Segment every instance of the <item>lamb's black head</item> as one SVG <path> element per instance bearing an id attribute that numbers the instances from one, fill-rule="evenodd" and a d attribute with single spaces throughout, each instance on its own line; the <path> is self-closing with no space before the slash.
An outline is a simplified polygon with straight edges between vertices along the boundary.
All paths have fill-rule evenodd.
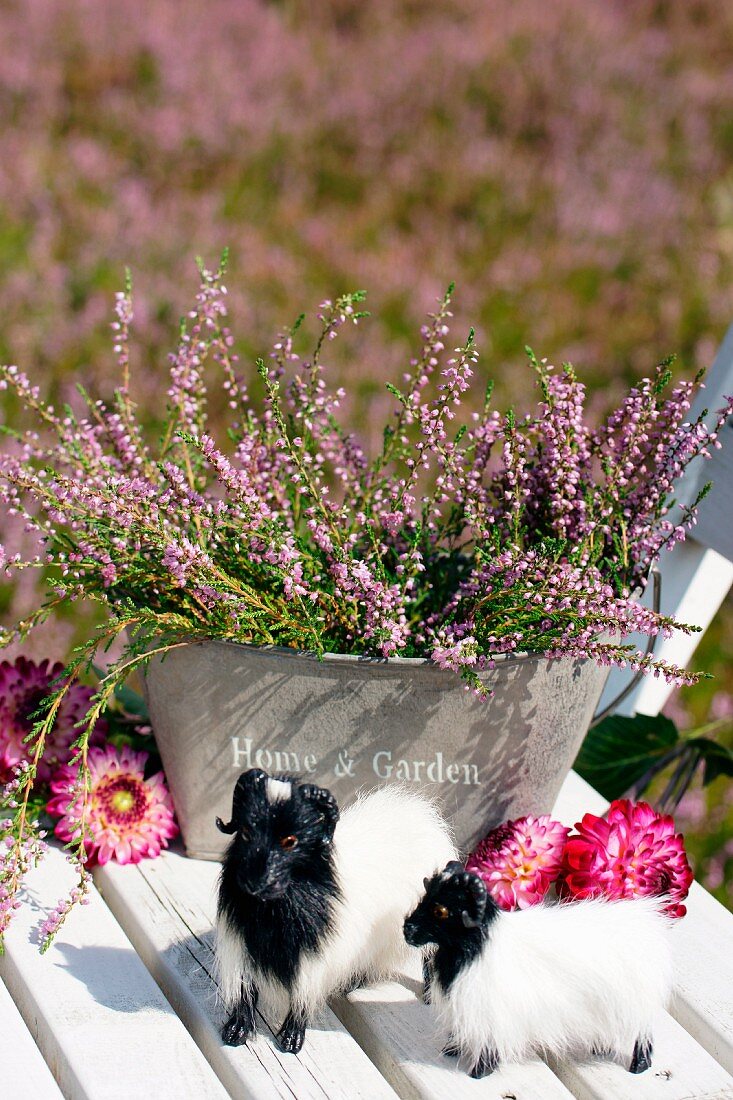
<path id="1" fill-rule="evenodd" d="M 240 776 L 234 789 L 231 820 L 227 825 L 217 818 L 217 828 L 234 836 L 225 858 L 225 867 L 232 871 L 237 887 L 245 893 L 267 901 L 283 896 L 293 880 L 318 878 L 330 860 L 329 848 L 339 815 L 337 804 L 329 791 L 310 784 L 302 784 L 296 776 L 271 777 L 259 769 L 251 769 Z"/>
<path id="2" fill-rule="evenodd" d="M 443 871 L 424 881 L 426 893 L 415 910 L 405 921 L 404 932 L 407 942 L 414 946 L 422 946 L 434 942 L 440 946 L 452 944 L 477 930 L 482 930 L 496 914 L 497 910 L 480 876 L 465 871 L 459 862 L 450 862 Z"/>

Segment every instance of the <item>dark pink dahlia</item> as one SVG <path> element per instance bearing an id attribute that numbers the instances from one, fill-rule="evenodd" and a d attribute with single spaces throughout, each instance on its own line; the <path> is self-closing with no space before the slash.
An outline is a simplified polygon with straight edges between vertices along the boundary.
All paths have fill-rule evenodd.
<path id="1" fill-rule="evenodd" d="M 687 911 L 682 903 L 694 878 L 686 856 L 682 834 L 676 833 L 673 818 L 669 815 L 659 814 L 645 802 L 635 803 L 622 799 L 611 803 L 606 819 L 587 813 L 576 826 L 577 832 L 569 837 L 564 850 L 559 887 L 560 893 L 567 897 L 581 898 L 604 896 L 616 899 L 640 896 L 667 896 L 670 902 L 665 911 L 672 917 L 683 917 Z"/>
<path id="2" fill-rule="evenodd" d="M 0 661 L 0 783 L 8 782 L 17 763 L 31 759 L 31 749 L 25 740 L 37 719 L 31 717 L 42 701 L 56 686 L 51 684 L 64 671 L 61 663 L 50 664 L 48 660 L 37 663 L 22 656 L 12 662 Z M 37 778 L 42 783 L 48 782 L 52 774 L 60 765 L 68 762 L 70 744 L 80 735 L 76 724 L 84 718 L 94 691 L 76 682 L 70 687 L 59 708 L 51 734 L 47 739 L 43 755 L 38 765 Z M 106 721 L 98 720 L 91 743 L 98 743 L 104 740 L 107 728 Z"/>
<path id="3" fill-rule="evenodd" d="M 538 817 L 528 816 L 504 823 L 493 830 L 479 844 L 467 861 L 467 870 L 479 874 L 497 905 L 504 910 L 525 909 L 541 901 L 559 872 L 563 848 L 569 829 L 546 814 Z"/>

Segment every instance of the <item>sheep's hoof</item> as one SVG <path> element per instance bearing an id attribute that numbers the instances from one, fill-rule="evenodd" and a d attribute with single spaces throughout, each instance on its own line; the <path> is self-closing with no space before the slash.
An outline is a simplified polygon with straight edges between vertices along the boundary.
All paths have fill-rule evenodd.
<path id="1" fill-rule="evenodd" d="M 479 1059 L 470 1071 L 470 1077 L 474 1079 L 479 1079 L 489 1075 L 495 1071 L 498 1065 L 498 1059 L 494 1051 L 489 1050 L 481 1055 Z"/>
<path id="2" fill-rule="evenodd" d="M 280 1050 L 285 1053 L 297 1054 L 302 1048 L 304 1041 L 306 1028 L 304 1023 L 294 1018 L 289 1014 L 276 1037 Z"/>
<path id="3" fill-rule="evenodd" d="M 651 1067 L 652 1049 L 652 1044 L 651 1040 L 637 1040 L 635 1044 L 631 1063 L 629 1067 L 629 1072 L 636 1074 L 643 1073 Z"/>
<path id="4" fill-rule="evenodd" d="M 255 1030 L 254 1026 L 240 1017 L 235 1013 L 230 1018 L 224 1026 L 221 1035 L 224 1044 L 230 1046 L 239 1046 L 244 1044 L 255 1035 Z"/>

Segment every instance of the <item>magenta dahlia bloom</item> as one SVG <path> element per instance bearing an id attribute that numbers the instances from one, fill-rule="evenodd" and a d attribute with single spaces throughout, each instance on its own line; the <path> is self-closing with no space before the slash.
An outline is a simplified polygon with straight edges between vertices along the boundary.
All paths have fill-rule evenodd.
<path id="1" fill-rule="evenodd" d="M 0 783 L 5 783 L 11 778 L 14 767 L 19 763 L 31 759 L 31 748 L 24 741 L 37 719 L 30 717 L 38 708 L 43 698 L 53 690 L 52 684 L 61 674 L 64 666 L 60 663 L 50 665 L 48 660 L 37 663 L 22 656 L 13 661 L 0 661 Z M 60 705 L 52 731 L 46 742 L 43 756 L 38 765 L 37 778 L 42 783 L 48 782 L 52 774 L 60 765 L 68 763 L 70 746 L 80 733 L 76 724 L 82 720 L 88 709 L 93 690 L 75 682 L 69 689 Z M 107 727 L 105 720 L 98 720 L 90 743 L 103 742 Z"/>
<path id="2" fill-rule="evenodd" d="M 111 746 L 90 749 L 88 760 L 92 786 L 85 818 L 90 836 L 86 843 L 87 862 L 104 864 L 113 859 L 120 863 L 138 863 L 143 857 L 156 857 L 178 831 L 172 801 L 162 771 L 145 780 L 144 768 L 149 754 L 135 751 L 126 746 L 118 750 Z M 46 807 L 50 814 L 60 818 L 55 827 L 55 834 L 66 843 L 78 839 L 81 799 L 76 788 L 77 775 L 74 767 L 62 766 L 50 783 L 53 796 Z"/>
<path id="3" fill-rule="evenodd" d="M 528 816 L 504 823 L 493 830 L 479 844 L 467 861 L 467 870 L 479 874 L 497 905 L 503 910 L 525 909 L 541 901 L 559 872 L 564 844 L 570 830 L 546 814 L 538 817 Z"/>
<path id="4" fill-rule="evenodd" d="M 576 825 L 577 833 L 569 836 L 564 850 L 559 887 L 560 893 L 567 897 L 584 898 L 602 895 L 613 899 L 641 896 L 668 896 L 669 903 L 665 910 L 672 917 L 684 917 L 686 909 L 682 902 L 688 894 L 693 875 L 686 856 L 682 834 L 676 833 L 672 816 L 657 813 L 645 802 L 634 803 L 622 798 L 611 803 L 606 820 L 589 813 Z"/>

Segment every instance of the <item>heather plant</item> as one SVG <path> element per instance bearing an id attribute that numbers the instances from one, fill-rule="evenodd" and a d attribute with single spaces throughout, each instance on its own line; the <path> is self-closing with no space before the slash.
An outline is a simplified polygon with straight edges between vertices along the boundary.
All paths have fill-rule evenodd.
<path id="1" fill-rule="evenodd" d="M 387 658 L 423 657 L 464 677 L 468 688 L 483 693 L 481 673 L 500 655 L 530 650 L 555 658 L 587 659 L 662 674 L 675 683 L 693 683 L 696 675 L 656 660 L 627 640 L 634 631 L 650 636 L 686 628 L 637 601 L 655 557 L 686 535 L 697 505 L 679 507 L 673 486 L 691 460 L 708 454 L 730 409 L 721 409 L 711 423 L 685 420 L 698 381 L 672 384 L 668 362 L 637 386 L 599 428 L 585 418 L 585 388 L 568 364 L 558 371 L 528 352 L 539 389 L 538 408 L 525 414 L 493 410 L 489 385 L 481 412 L 459 415 L 475 376 L 478 353 L 473 332 L 450 353 L 451 288 L 422 329 L 422 345 L 399 386 L 386 384 L 394 406 L 375 453 L 370 454 L 338 419 L 344 390 L 329 388 L 322 360 L 341 330 L 364 319 L 362 292 L 322 302 L 315 350 L 305 358 L 298 350 L 303 318 L 278 337 L 268 361 L 258 360 L 259 400 L 251 399 L 232 350 L 222 266 L 216 273 L 202 269 L 202 284 L 170 360 L 166 420 L 155 448 L 142 428 L 130 394 L 130 328 L 133 318 L 130 288 L 118 295 L 114 339 L 120 383 L 108 403 L 80 391 L 86 408 L 54 408 L 16 366 L 0 368 L 0 382 L 37 422 L 25 431 L 12 430 L 0 464 L 0 501 L 41 541 L 38 555 L 4 557 L 7 573 L 36 567 L 45 577 L 48 599 L 3 639 L 22 640 L 45 619 L 84 599 L 103 605 L 106 620 L 77 648 L 40 708 L 7 804 L 5 914 L 12 913 L 17 875 L 35 852 L 29 805 L 58 713 L 99 650 L 122 638 L 123 650 L 106 671 L 80 722 L 63 790 L 53 790 L 64 807 L 64 830 L 77 855 L 84 889 L 93 793 L 107 774 L 103 750 L 90 747 L 90 737 L 116 690 L 134 669 L 180 645 L 204 638 Z M 209 422 L 208 370 L 217 370 L 230 415 L 225 439 L 217 439 Z"/>

